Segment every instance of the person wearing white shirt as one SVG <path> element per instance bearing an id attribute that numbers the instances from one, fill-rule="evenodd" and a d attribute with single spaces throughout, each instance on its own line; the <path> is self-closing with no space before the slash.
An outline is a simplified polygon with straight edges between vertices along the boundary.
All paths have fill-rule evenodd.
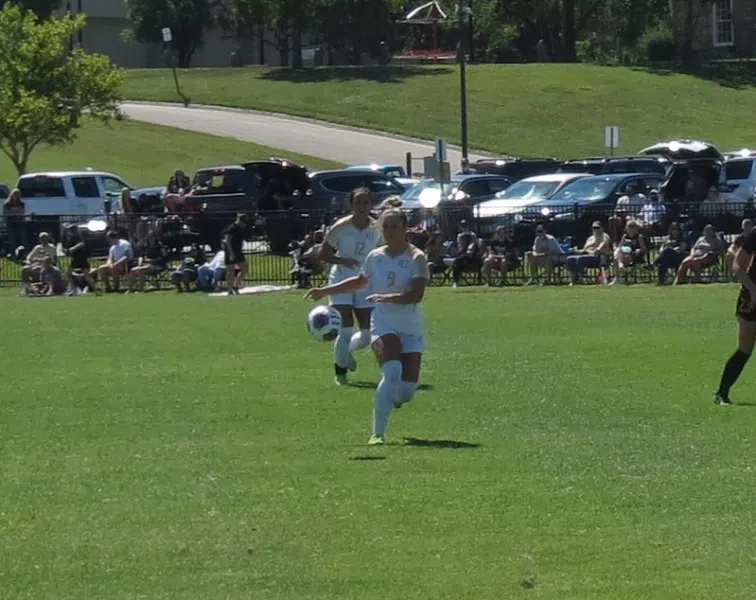
<path id="1" fill-rule="evenodd" d="M 204 291 L 213 291 L 219 281 L 225 280 L 226 270 L 224 256 L 224 251 L 218 251 L 211 261 L 200 266 L 198 270 L 197 287 Z"/>
<path id="2" fill-rule="evenodd" d="M 391 411 L 410 401 L 417 388 L 424 345 L 424 329 L 421 303 L 430 277 L 425 254 L 407 241 L 408 218 L 398 209 L 389 209 L 382 214 L 380 221 L 381 232 L 386 245 L 372 251 L 368 256 L 360 273 L 339 283 L 320 288 L 310 289 L 304 297 L 317 301 L 329 294 L 353 293 L 369 285 L 372 293 L 368 298 L 375 306 L 371 314 L 370 333 L 373 350 L 381 366 L 382 376 L 376 390 L 373 417 L 373 431 L 367 445 L 382 445 Z"/>
<path id="3" fill-rule="evenodd" d="M 648 203 L 644 204 L 639 214 L 640 219 L 644 226 L 649 227 L 662 222 L 666 214 L 666 207 L 660 203 L 659 193 L 657 189 L 653 189 L 649 192 Z"/>
<path id="4" fill-rule="evenodd" d="M 369 188 L 357 188 L 349 194 L 349 204 L 352 214 L 339 220 L 329 229 L 321 246 L 318 257 L 321 262 L 333 265 L 330 271 L 328 280 L 329 284 L 337 284 L 359 274 L 367 256 L 378 245 L 378 231 L 370 214 L 373 204 L 373 198 Z M 356 370 L 356 362 L 352 353 L 370 344 L 369 331 L 370 317 L 372 306 L 367 300 L 367 292 L 359 289 L 352 292 L 333 294 L 330 298 L 330 305 L 341 314 L 342 326 L 334 344 L 333 354 L 335 381 L 337 385 L 347 385 L 347 372 Z M 353 330 L 355 319 L 359 327 L 359 333 Z"/>
<path id="5" fill-rule="evenodd" d="M 108 258 L 104 264 L 99 267 L 97 271 L 99 276 L 104 284 L 107 291 L 111 290 L 110 282 L 113 278 L 113 289 L 118 291 L 121 278 L 128 275 L 130 270 L 133 266 L 134 260 L 134 254 L 130 243 L 123 239 L 119 239 L 118 234 L 111 230 L 106 233 L 106 239 L 110 246 Z"/>

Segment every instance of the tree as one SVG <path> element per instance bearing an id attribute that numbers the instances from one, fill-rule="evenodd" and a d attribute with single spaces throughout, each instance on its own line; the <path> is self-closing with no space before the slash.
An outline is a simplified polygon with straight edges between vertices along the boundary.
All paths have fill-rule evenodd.
<path id="1" fill-rule="evenodd" d="M 184 68 L 189 67 L 194 54 L 202 45 L 206 31 L 213 26 L 213 3 L 209 0 L 127 0 L 128 14 L 133 26 L 132 33 L 135 41 L 157 43 L 162 42 L 162 28 L 169 27 L 172 32 L 172 47 L 176 51 L 178 66 Z"/>
<path id="2" fill-rule="evenodd" d="M 68 41 L 85 23 L 85 16 L 55 18 L 41 21 L 33 12 L 23 10 L 14 5 L 6 5 L 0 12 L 0 78 L 4 82 L 0 89 L 0 149 L 11 159 L 19 174 L 25 173 L 30 155 L 39 144 L 63 145 L 74 141 L 84 115 L 106 122 L 119 116 L 120 90 L 123 80 L 122 72 L 113 68 L 106 56 L 88 54 L 79 48 L 67 52 Z"/>
<path id="3" fill-rule="evenodd" d="M 4 0 L 3 5 L 15 4 L 23 9 L 32 10 L 38 17 L 45 19 L 50 17 L 54 11 L 60 7 L 62 3 L 62 0 Z"/>

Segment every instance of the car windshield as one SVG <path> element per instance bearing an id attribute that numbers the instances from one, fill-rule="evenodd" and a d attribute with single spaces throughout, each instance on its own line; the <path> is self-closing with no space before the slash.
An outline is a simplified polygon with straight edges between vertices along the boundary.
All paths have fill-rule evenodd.
<path id="1" fill-rule="evenodd" d="M 533 182 L 521 181 L 516 183 L 504 190 L 496 194 L 496 200 L 515 200 L 545 198 L 550 197 L 560 185 L 560 181 L 541 181 Z"/>
<path id="2" fill-rule="evenodd" d="M 550 203 L 558 204 L 559 203 L 569 204 L 577 202 L 586 203 L 594 202 L 605 198 L 612 192 L 615 187 L 617 182 L 615 180 L 585 178 L 571 182 L 550 198 Z"/>
<path id="3" fill-rule="evenodd" d="M 423 191 L 427 189 L 434 188 L 438 189 L 440 185 L 443 185 L 443 195 L 447 196 L 451 194 L 456 184 L 440 184 L 433 180 L 424 180 L 407 190 L 401 197 L 404 200 L 418 200 Z"/>

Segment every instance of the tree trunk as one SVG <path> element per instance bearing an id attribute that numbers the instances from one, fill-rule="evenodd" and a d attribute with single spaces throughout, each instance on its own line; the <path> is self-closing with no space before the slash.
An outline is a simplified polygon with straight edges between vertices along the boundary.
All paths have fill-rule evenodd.
<path id="1" fill-rule="evenodd" d="M 301 23 L 298 22 L 298 19 L 295 19 L 293 28 L 292 41 L 292 61 L 291 65 L 293 69 L 300 70 L 303 68 L 302 51 L 302 30 Z"/>

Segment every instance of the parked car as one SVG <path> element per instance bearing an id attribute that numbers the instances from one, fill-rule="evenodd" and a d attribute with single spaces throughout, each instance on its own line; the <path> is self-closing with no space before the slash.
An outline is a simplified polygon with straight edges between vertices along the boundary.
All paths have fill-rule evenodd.
<path id="1" fill-rule="evenodd" d="M 420 180 L 409 175 L 402 166 L 394 164 L 371 163 L 363 165 L 352 165 L 345 167 L 345 170 L 356 170 L 363 171 L 368 170 L 380 173 L 395 180 L 406 189 L 418 183 Z"/>
<path id="2" fill-rule="evenodd" d="M 0 200 L 4 200 L 7 199 L 10 193 L 10 188 L 5 184 L 0 183 Z"/>
<path id="3" fill-rule="evenodd" d="M 60 171 L 56 172 L 41 172 L 22 175 L 15 186 L 20 190 L 28 214 L 57 216 L 62 215 L 92 215 L 105 214 L 108 207 L 105 203 L 112 203 L 119 198 L 123 188 L 136 189 L 118 176 L 108 172 L 92 171 Z"/>
<path id="4" fill-rule="evenodd" d="M 618 198 L 632 193 L 631 185 L 646 196 L 650 190 L 659 188 L 663 180 L 659 175 L 644 173 L 598 175 L 581 178 L 570 183 L 549 198 L 531 206 L 519 216 L 518 225 L 534 227 L 539 224 L 547 225 L 553 235 L 587 235 L 590 231 L 590 225 L 595 219 L 604 220 L 614 213 Z M 642 206 L 632 207 L 635 211 L 640 212 Z"/>
<path id="5" fill-rule="evenodd" d="M 732 194 L 741 202 L 745 202 L 753 200 L 756 189 L 756 153 L 746 150 L 735 153 L 725 153 L 726 159 L 724 165 L 725 174 L 724 178 L 728 188 L 728 193 Z"/>
<path id="6" fill-rule="evenodd" d="M 671 165 L 671 161 L 663 156 L 652 157 L 648 156 L 626 156 L 622 157 L 591 157 L 567 160 L 556 171 L 562 173 L 577 172 L 597 174 L 630 173 L 653 173 L 664 177 Z"/>
<path id="7" fill-rule="evenodd" d="M 591 175 L 587 173 L 552 173 L 554 174 L 541 175 L 527 178 L 517 182 L 502 192 L 498 193 L 494 199 L 482 202 L 474 207 L 474 214 L 479 223 L 480 233 L 485 235 L 492 234 L 497 226 L 512 226 L 516 221 L 515 216 L 523 212 L 529 206 L 540 202 L 549 198 L 571 182 Z"/>
<path id="8" fill-rule="evenodd" d="M 362 187 L 368 188 L 371 192 L 376 205 L 391 196 L 399 196 L 405 192 L 405 188 L 394 179 L 386 176 L 379 172 L 368 169 L 343 169 L 339 170 L 332 170 L 316 171 L 309 174 L 310 189 L 308 195 L 312 200 L 313 206 L 323 210 L 345 210 L 348 197 L 352 190 Z"/>
<path id="9" fill-rule="evenodd" d="M 506 158 L 502 158 L 480 159 L 470 166 L 478 173 L 483 174 L 493 174 L 505 176 L 515 181 L 542 174 L 552 173 L 556 171 L 561 164 L 561 160 L 554 158 L 517 158 L 510 157 Z"/>
<path id="10" fill-rule="evenodd" d="M 471 207 L 485 199 L 490 198 L 509 187 L 513 182 L 510 178 L 501 176 L 473 174 L 458 174 L 452 176 L 450 183 L 440 184 L 432 179 L 425 179 L 402 195 L 402 208 L 413 210 L 423 208 L 419 198 L 428 190 L 437 190 L 440 197 L 439 206 L 451 208 Z"/>

